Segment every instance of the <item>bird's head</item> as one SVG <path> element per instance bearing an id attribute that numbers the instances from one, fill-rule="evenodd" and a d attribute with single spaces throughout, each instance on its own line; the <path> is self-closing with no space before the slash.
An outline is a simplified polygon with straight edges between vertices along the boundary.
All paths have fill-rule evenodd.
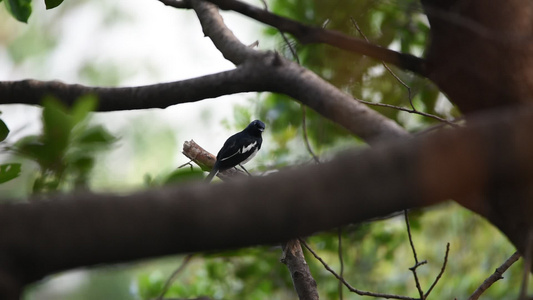
<path id="1" fill-rule="evenodd" d="M 264 131 L 265 129 L 265 125 L 262 121 L 258 120 L 254 120 L 248 125 L 247 129 L 249 129 L 260 133 Z"/>

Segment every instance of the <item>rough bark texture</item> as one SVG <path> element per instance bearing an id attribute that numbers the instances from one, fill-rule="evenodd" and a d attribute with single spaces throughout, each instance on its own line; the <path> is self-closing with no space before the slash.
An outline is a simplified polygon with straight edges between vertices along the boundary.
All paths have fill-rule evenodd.
<path id="1" fill-rule="evenodd" d="M 286 264 L 291 274 L 291 276 L 294 286 L 299 298 L 303 300 L 319 300 L 319 295 L 317 289 L 317 283 L 311 275 L 309 268 L 304 256 L 300 243 L 298 239 L 293 239 L 282 245 L 283 253 L 282 262 Z"/>
<path id="2" fill-rule="evenodd" d="M 182 153 L 192 161 L 196 163 L 202 170 L 210 172 L 216 161 L 216 156 L 207 151 L 193 141 L 193 140 L 184 142 L 183 147 Z M 248 176 L 245 172 L 235 168 L 232 168 L 218 173 L 217 176 L 223 180 L 236 179 L 236 178 Z"/>

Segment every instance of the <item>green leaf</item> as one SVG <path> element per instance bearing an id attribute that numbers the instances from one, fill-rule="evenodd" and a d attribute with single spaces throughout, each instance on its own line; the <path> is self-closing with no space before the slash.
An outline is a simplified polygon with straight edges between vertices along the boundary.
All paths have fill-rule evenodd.
<path id="1" fill-rule="evenodd" d="M 31 14 L 32 10 L 31 4 L 31 0 L 7 0 L 4 2 L 7 10 L 11 15 L 19 21 L 26 23 L 27 23 L 28 19 Z"/>
<path id="2" fill-rule="evenodd" d="M 38 161 L 43 158 L 43 154 L 44 146 L 39 136 L 34 135 L 28 136 L 22 138 L 21 140 L 17 141 L 15 145 L 19 152 L 24 155 L 30 158 Z"/>
<path id="3" fill-rule="evenodd" d="M 71 130 L 73 125 L 71 116 L 69 116 L 66 108 L 58 101 L 52 98 L 46 98 L 43 102 L 44 106 L 43 113 L 43 140 L 44 144 L 51 146 L 50 150 L 52 151 L 53 157 L 58 158 L 62 155 L 68 144 Z"/>
<path id="4" fill-rule="evenodd" d="M 100 126 L 95 126 L 88 129 L 81 133 L 79 140 L 79 144 L 82 145 L 106 144 L 110 144 L 111 142 L 115 141 L 116 138 L 107 131 L 104 127 Z"/>
<path id="5" fill-rule="evenodd" d="M 74 159 L 71 163 L 71 165 L 80 173 L 86 173 L 90 171 L 93 168 L 94 164 L 94 158 L 89 156 L 81 156 Z"/>
<path id="6" fill-rule="evenodd" d="M 8 164 L 4 164 L 0 165 L 0 183 L 3 183 L 11 180 L 19 176 L 21 171 L 21 164 L 19 163 L 12 163 Z"/>
<path id="7" fill-rule="evenodd" d="M 56 7 L 60 5 L 63 1 L 64 0 L 45 0 L 46 9 L 51 9 Z"/>
<path id="8" fill-rule="evenodd" d="M 87 118 L 88 114 L 96 109 L 97 104 L 98 100 L 96 96 L 92 95 L 85 95 L 78 98 L 75 103 L 72 109 L 71 113 L 73 120 L 73 125 L 77 124 Z"/>
<path id="9" fill-rule="evenodd" d="M 178 169 L 174 171 L 163 181 L 165 185 L 169 184 L 182 182 L 192 180 L 199 180 L 203 178 L 203 173 L 201 170 L 193 169 L 194 170 L 186 169 Z"/>
<path id="10" fill-rule="evenodd" d="M 5 140 L 7 137 L 9 133 L 9 129 L 3 120 L 0 119 L 0 142 Z"/>

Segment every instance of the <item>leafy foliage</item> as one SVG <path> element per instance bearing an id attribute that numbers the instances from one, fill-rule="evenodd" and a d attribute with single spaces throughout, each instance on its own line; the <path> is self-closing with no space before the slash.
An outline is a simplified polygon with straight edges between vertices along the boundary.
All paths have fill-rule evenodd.
<path id="1" fill-rule="evenodd" d="M 0 0 L 0 2 L 4 1 L 5 6 L 8 12 L 16 19 L 21 22 L 27 23 L 30 16 L 32 12 L 32 5 L 31 0 Z M 64 0 L 44 0 L 47 9 L 51 9 L 56 7 L 60 5 Z"/>
<path id="2" fill-rule="evenodd" d="M 9 133 L 9 129 L 3 120 L 0 119 L 0 142 L 4 141 L 7 137 Z"/>
<path id="3" fill-rule="evenodd" d="M 60 5 L 63 1 L 64 0 L 45 0 L 46 7 L 47 9 L 51 9 L 56 7 Z"/>
<path id="4" fill-rule="evenodd" d="M 403 52 L 421 55 L 430 29 L 421 11 L 419 2 L 412 0 L 397 2 L 392 5 L 387 1 L 366 0 L 362 1 L 329 1 L 301 0 L 283 1 L 275 0 L 269 5 L 272 11 L 309 25 L 324 26 L 328 29 L 342 32 L 362 39 L 359 29 L 373 43 L 385 47 L 400 48 Z M 356 98 L 372 102 L 383 103 L 410 108 L 412 101 L 418 111 L 439 114 L 436 109 L 437 100 L 440 96 L 438 89 L 426 80 L 392 67 L 396 76 L 410 88 L 411 92 L 382 66 L 381 62 L 356 54 L 325 45 L 301 45 L 293 40 L 291 44 L 297 52 L 300 63 L 333 84 Z M 316 113 L 309 110 L 307 118 L 307 129 L 313 146 L 320 148 L 329 147 L 351 137 L 347 131 L 326 120 Z M 267 117 L 281 129 L 290 119 L 290 125 L 300 123 L 302 118 L 300 108 L 284 96 L 272 95 L 264 98 L 259 109 L 261 117 Z M 405 114 L 394 109 L 371 106 L 378 112 L 402 124 L 416 124 L 407 129 L 420 129 L 436 123 L 434 119 Z M 277 37 L 282 53 L 287 57 L 293 57 L 289 47 L 284 43 L 277 30 L 269 28 L 264 31 L 269 35 Z M 448 110 L 440 113 L 451 114 Z"/>
<path id="5" fill-rule="evenodd" d="M 1 164 L 0 167 L 0 184 L 11 180 L 16 178 L 20 175 L 21 169 L 21 164 L 19 163 L 10 163 L 6 164 Z"/>
<path id="6" fill-rule="evenodd" d="M 62 186 L 66 188 L 70 186 L 79 188 L 86 187 L 89 173 L 94 165 L 94 155 L 99 151 L 106 148 L 116 140 L 108 131 L 101 126 L 90 126 L 88 120 L 89 112 L 95 109 L 97 100 L 91 96 L 86 96 L 78 100 L 70 111 L 54 98 L 48 98 L 43 101 L 44 105 L 42 114 L 43 128 L 43 134 L 36 136 L 29 136 L 22 139 L 16 144 L 17 151 L 24 156 L 38 163 L 41 171 L 33 185 L 33 191 L 37 193 L 43 192 L 56 191 Z"/>
<path id="7" fill-rule="evenodd" d="M 32 10 L 31 4 L 31 0 L 5 0 L 4 3 L 7 10 L 13 17 L 19 21 L 26 23 L 27 23 L 28 19 L 31 14 Z"/>

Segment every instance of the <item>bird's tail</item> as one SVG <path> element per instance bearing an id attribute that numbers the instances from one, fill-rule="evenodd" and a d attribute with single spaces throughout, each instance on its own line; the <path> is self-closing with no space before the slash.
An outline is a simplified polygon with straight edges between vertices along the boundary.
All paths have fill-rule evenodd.
<path id="1" fill-rule="evenodd" d="M 205 179 L 204 181 L 207 183 L 211 182 L 215 175 L 217 175 L 219 171 L 218 168 L 214 167 L 213 168 L 209 174 Z"/>

